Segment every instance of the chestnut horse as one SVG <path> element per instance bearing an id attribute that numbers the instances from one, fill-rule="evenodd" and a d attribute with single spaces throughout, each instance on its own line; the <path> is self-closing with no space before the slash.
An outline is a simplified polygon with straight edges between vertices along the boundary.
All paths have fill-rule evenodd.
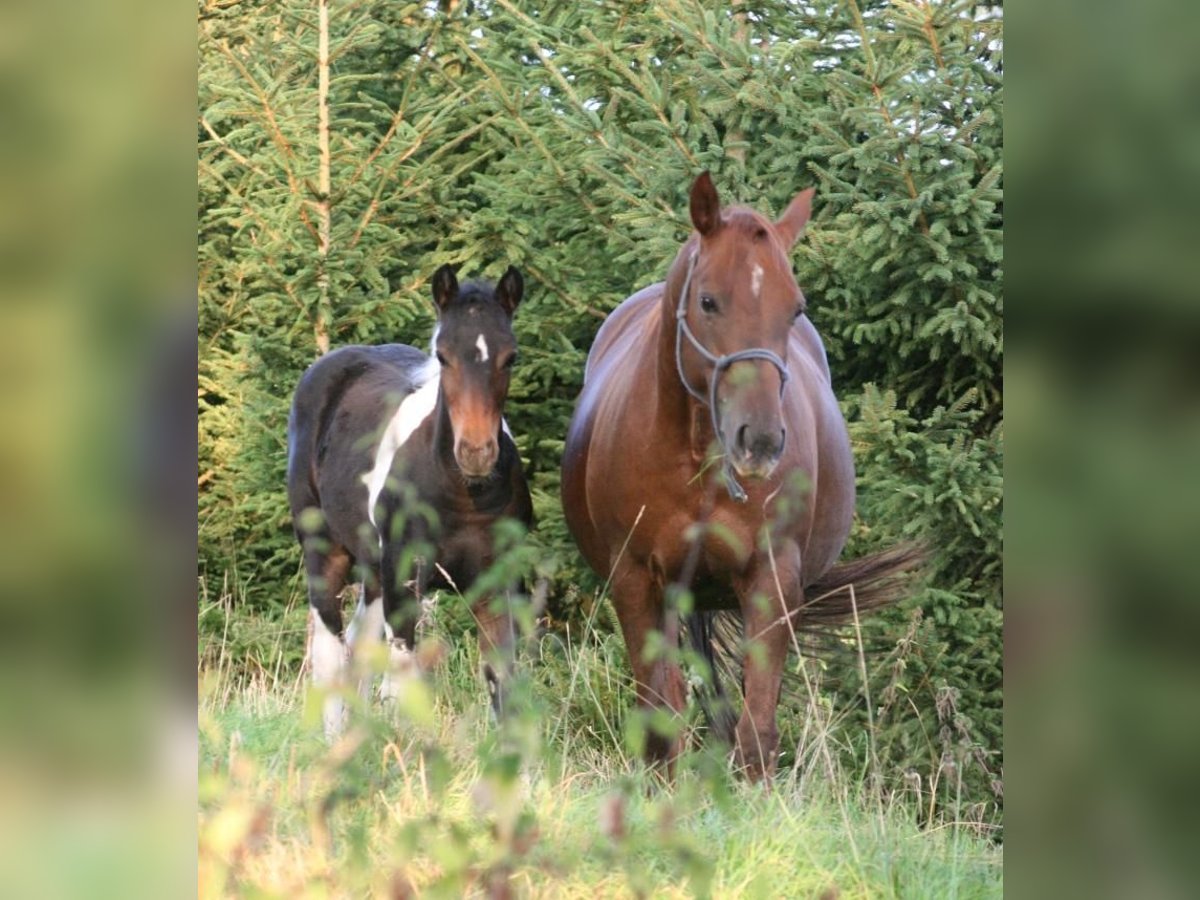
<path id="1" fill-rule="evenodd" d="M 336 689 L 344 679 L 348 644 L 353 655 L 385 636 L 389 645 L 389 669 L 381 693 L 386 697 L 395 692 L 394 672 L 414 669 L 413 651 L 421 599 L 432 586 L 467 591 L 494 560 L 493 527 L 502 516 L 532 524 L 532 506 L 519 455 L 502 417 L 516 351 L 511 319 L 523 293 L 523 278 L 511 266 L 495 288 L 483 281 L 458 284 L 453 269 L 443 265 L 431 282 L 438 319 L 432 339 L 433 358 L 410 345 L 350 346 L 325 355 L 307 370 L 296 391 L 288 426 L 288 496 L 297 536 L 302 546 L 312 615 L 312 671 L 315 684 L 331 689 L 324 706 L 324 729 L 330 738 L 341 730 L 344 708 Z M 511 659 L 514 633 L 511 611 L 484 595 L 474 603 L 486 678 L 496 713 L 502 711 L 502 679 Z M 343 636 L 340 595 L 354 567 L 364 585 L 353 621 Z M 371 679 L 362 676 L 358 686 L 365 699 Z"/>
<path id="2" fill-rule="evenodd" d="M 855 502 L 855 475 L 846 426 L 834 394 L 822 341 L 806 315 L 806 300 L 793 275 L 788 254 L 808 221 L 813 189 L 798 194 L 776 222 L 742 206 L 723 208 L 707 171 L 696 178 L 690 193 L 691 234 L 665 278 L 627 298 L 602 324 L 588 356 L 583 387 L 567 437 L 562 468 L 562 495 L 566 521 L 585 559 L 600 576 L 610 579 L 612 599 L 626 641 L 640 705 L 682 711 L 686 686 L 679 664 L 668 654 L 647 655 L 649 633 L 662 632 L 669 647 L 677 646 L 681 626 L 668 587 L 692 584 L 700 610 L 739 607 L 748 643 L 742 664 L 744 708 L 731 733 L 736 763 L 754 781 L 773 774 L 778 740 L 776 713 L 785 659 L 799 629 L 844 621 L 854 610 L 895 600 L 895 576 L 916 563 L 914 551 L 888 551 L 844 566 L 834 566 L 849 533 Z M 679 740 L 651 732 L 646 755 L 673 768 Z M 689 627 L 709 660 L 713 658 L 705 628 Z M 840 590 L 853 582 L 857 596 Z"/>

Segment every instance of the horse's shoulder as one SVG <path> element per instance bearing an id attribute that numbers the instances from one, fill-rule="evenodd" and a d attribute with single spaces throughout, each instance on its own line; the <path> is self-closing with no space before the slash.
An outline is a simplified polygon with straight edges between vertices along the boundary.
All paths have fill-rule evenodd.
<path id="1" fill-rule="evenodd" d="M 429 358 L 421 351 L 407 344 L 371 345 L 347 345 L 326 354 L 309 367 L 298 386 L 288 427 L 296 439 L 291 443 L 306 443 L 310 439 L 319 458 L 329 449 L 330 442 L 359 442 L 363 435 L 378 432 L 393 418 L 405 399 L 413 395 L 429 378 Z"/>

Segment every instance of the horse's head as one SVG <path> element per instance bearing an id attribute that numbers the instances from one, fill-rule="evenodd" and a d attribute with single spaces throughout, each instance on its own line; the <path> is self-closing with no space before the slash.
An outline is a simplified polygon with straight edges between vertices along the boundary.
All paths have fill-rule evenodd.
<path id="1" fill-rule="evenodd" d="M 460 288 L 452 267 L 444 264 L 434 275 L 432 284 L 433 298 L 439 315 L 432 344 L 440 366 L 441 390 L 453 433 L 453 450 L 456 463 L 467 479 L 485 478 L 492 473 L 499 456 L 499 437 L 504 406 L 509 388 L 511 369 L 516 359 L 516 342 L 512 327 L 512 316 L 523 295 L 523 278 L 511 265 L 494 288 L 486 282 L 466 282 Z"/>
<path id="2" fill-rule="evenodd" d="M 688 242 L 671 272 L 678 326 L 677 364 L 687 390 L 712 407 L 713 426 L 730 466 L 742 477 L 768 477 L 780 459 L 787 435 L 782 412 L 782 390 L 787 377 L 788 336 L 794 322 L 805 310 L 805 299 L 792 273 L 789 252 L 809 218 L 813 189 L 799 193 L 775 223 L 743 206 L 723 210 L 709 173 L 704 172 L 695 180 L 690 193 L 690 215 L 699 239 Z"/>

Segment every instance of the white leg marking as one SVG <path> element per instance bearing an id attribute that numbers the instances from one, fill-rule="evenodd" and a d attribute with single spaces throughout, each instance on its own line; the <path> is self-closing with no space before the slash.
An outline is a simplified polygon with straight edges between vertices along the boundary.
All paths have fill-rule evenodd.
<path id="1" fill-rule="evenodd" d="M 395 638 L 391 627 L 384 623 L 384 633 L 389 649 L 388 667 L 384 675 L 380 690 L 380 699 L 386 703 L 399 699 L 403 692 L 405 683 L 420 675 L 415 654 L 412 648 L 408 648 L 403 639 Z"/>
<path id="2" fill-rule="evenodd" d="M 358 692 L 363 701 L 369 701 L 374 677 L 377 671 L 371 668 L 372 649 L 380 645 L 384 630 L 384 622 L 382 598 L 377 596 L 366 604 L 365 589 L 360 595 L 354 616 L 347 629 L 346 640 L 349 647 L 350 662 L 356 678 Z"/>
<path id="3" fill-rule="evenodd" d="M 415 374 L 421 386 L 403 400 L 385 429 L 378 447 L 373 468 L 361 478 L 368 488 L 368 518 L 374 526 L 378 527 L 374 514 L 375 506 L 383 490 L 397 451 L 410 438 L 412 434 L 432 413 L 436 405 L 439 383 L 440 366 L 434 358 Z"/>
<path id="4" fill-rule="evenodd" d="M 756 263 L 752 270 L 752 293 L 755 298 L 758 298 L 760 294 L 763 275 L 763 271 L 762 266 Z"/>
<path id="5" fill-rule="evenodd" d="M 340 638 L 329 630 L 315 610 L 309 610 L 312 621 L 312 639 L 310 648 L 313 682 L 318 688 L 335 689 L 342 683 L 346 662 L 346 648 Z M 323 707 L 323 723 L 326 737 L 331 740 L 340 734 L 344 723 L 344 704 L 341 697 L 331 695 L 325 699 Z"/>
<path id="6" fill-rule="evenodd" d="M 483 362 L 487 362 L 489 358 L 489 352 L 487 343 L 482 333 L 477 336 L 477 339 L 475 345 L 479 353 L 479 361 Z"/>

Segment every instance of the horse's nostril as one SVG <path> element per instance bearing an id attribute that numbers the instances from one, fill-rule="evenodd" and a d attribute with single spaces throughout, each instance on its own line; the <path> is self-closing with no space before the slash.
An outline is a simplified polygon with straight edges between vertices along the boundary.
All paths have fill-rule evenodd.
<path id="1" fill-rule="evenodd" d="M 782 453 L 786 432 L 782 429 L 773 432 L 768 430 L 755 431 L 751 432 L 747 426 L 742 426 L 737 433 L 737 440 L 735 448 L 739 454 L 747 458 L 753 458 L 775 460 L 779 458 Z"/>

